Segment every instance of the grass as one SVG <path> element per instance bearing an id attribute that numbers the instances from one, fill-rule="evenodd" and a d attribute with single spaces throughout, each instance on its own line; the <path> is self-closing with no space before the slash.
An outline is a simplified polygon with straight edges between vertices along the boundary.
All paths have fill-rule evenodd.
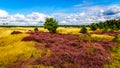
<path id="1" fill-rule="evenodd" d="M 118 44 L 117 47 L 113 47 L 111 50 L 111 54 L 113 58 L 113 60 L 111 60 L 111 62 L 107 64 L 104 65 L 104 68 L 119 68 L 120 66 L 120 44 Z"/>
<path id="2" fill-rule="evenodd" d="M 117 46 L 111 48 L 111 53 L 110 51 L 112 58 L 113 56 L 113 59 L 110 63 L 106 64 L 105 64 L 104 68 L 119 68 L 120 66 L 120 43 L 118 42 L 117 41 Z M 118 39 L 120 39 L 120 35 L 118 35 Z"/>
<path id="3" fill-rule="evenodd" d="M 9 35 L 5 37 L 1 37 L 2 40 L 0 40 L 0 55 L 1 53 L 0 58 L 0 66 L 6 66 L 6 65 L 17 61 L 23 59 L 32 57 L 31 56 L 32 52 L 34 52 L 35 51 L 34 44 L 31 40 L 31 42 L 25 42 L 21 41 L 22 38 L 28 35 L 24 34 L 18 34 L 16 35 Z"/>
<path id="4" fill-rule="evenodd" d="M 33 67 L 38 68 L 55 68 L 52 66 L 45 66 L 41 64 L 39 65 L 28 65 L 28 68 L 35 68 Z"/>
<path id="5" fill-rule="evenodd" d="M 105 40 L 111 41 L 114 37 L 115 36 L 104 35 L 92 34 L 91 33 L 91 37 L 95 38 L 93 37 L 99 38 Z"/>
<path id="6" fill-rule="evenodd" d="M 24 38 L 22 37 L 25 37 L 29 35 L 24 33 L 20 34 L 16 34 L 12 35 L 10 34 L 13 30 L 12 29 L 14 28 L 10 29 L 9 29 L 4 28 L 0 29 L 1 34 L 0 35 L 0 68 L 4 68 L 5 67 L 9 64 L 11 64 L 17 62 L 17 61 L 26 59 L 33 58 L 41 57 L 41 55 L 44 51 L 43 50 L 39 50 L 34 47 L 35 42 L 32 41 L 28 42 L 20 41 Z M 50 51 L 48 49 L 47 53 L 48 52 L 46 56 L 49 56 L 50 55 Z M 25 28 L 24 30 L 26 30 Z"/>
<path id="7" fill-rule="evenodd" d="M 80 28 L 71 27 L 63 28 L 65 27 L 60 27 L 57 29 L 57 33 L 68 34 L 79 34 Z"/>
<path id="8" fill-rule="evenodd" d="M 26 42 L 20 40 L 24 39 L 22 38 L 27 36 L 29 35 L 24 33 L 30 30 L 34 31 L 34 28 L 26 28 L 18 27 L 8 28 L 0 27 L 0 68 L 4 68 L 5 67 L 9 64 L 11 64 L 17 62 L 17 61 L 26 59 L 33 58 L 42 57 L 41 54 L 45 52 L 44 50 L 40 50 L 39 48 L 39 50 L 34 47 L 35 42 L 32 41 Z M 106 64 L 104 68 L 119 68 L 120 66 L 120 44 L 119 42 L 117 47 L 113 47 L 111 50 L 111 54 L 113 58 L 114 59 L 110 62 L 112 63 Z M 57 29 L 57 33 L 68 34 L 81 34 L 79 33 L 80 29 L 80 28 L 69 27 L 65 28 L 64 27 L 60 27 Z M 91 34 L 91 37 L 96 39 L 93 40 L 99 40 L 99 38 L 104 40 L 113 41 L 111 40 L 115 37 L 113 36 L 105 35 Z M 36 65 L 37 68 L 53 68 L 52 66 Z M 18 34 L 12 35 L 11 34 L 12 31 L 16 31 L 15 30 L 23 32 L 22 34 Z M 48 32 L 48 30 L 41 27 L 38 28 L 39 30 L 40 31 Z M 50 50 L 47 50 L 46 56 L 50 56 L 51 53 Z M 89 52 L 91 53 L 95 51 L 92 49 L 88 49 L 88 53 Z M 28 68 L 33 68 L 33 65 L 29 65 Z M 88 33 L 92 31 L 88 28 L 86 29 L 88 29 Z M 79 40 L 82 41 L 82 37 L 80 37 Z M 100 32 L 99 28 L 98 30 L 95 31 Z"/>

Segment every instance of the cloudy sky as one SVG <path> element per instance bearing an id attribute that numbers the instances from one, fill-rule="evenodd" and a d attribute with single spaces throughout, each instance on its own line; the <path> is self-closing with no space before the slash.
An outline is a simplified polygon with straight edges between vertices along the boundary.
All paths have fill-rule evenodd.
<path id="1" fill-rule="evenodd" d="M 58 20 L 59 24 L 66 25 L 81 25 L 85 24 L 96 23 L 100 21 L 104 21 L 110 19 L 119 19 L 120 17 L 120 0 L 1 0 L 0 3 L 0 25 L 2 25 L 4 23 L 8 23 L 8 25 L 43 25 L 44 22 L 46 17 L 52 17 Z"/>

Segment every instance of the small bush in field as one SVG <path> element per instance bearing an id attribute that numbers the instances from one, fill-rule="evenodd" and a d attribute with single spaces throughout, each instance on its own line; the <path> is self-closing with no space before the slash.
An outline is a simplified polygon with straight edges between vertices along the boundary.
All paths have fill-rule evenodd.
<path id="1" fill-rule="evenodd" d="M 87 28 L 84 26 L 83 25 L 80 31 L 80 33 L 84 33 L 83 34 L 87 33 Z"/>
<path id="2" fill-rule="evenodd" d="M 96 41 L 94 42 L 100 41 L 100 38 L 98 37 L 92 37 L 92 41 Z"/>
<path id="3" fill-rule="evenodd" d="M 114 37 L 113 40 L 115 42 L 120 43 L 120 35 L 118 35 Z"/>
<path id="4" fill-rule="evenodd" d="M 79 36 L 78 37 L 77 39 L 81 42 L 83 41 L 83 37 Z"/>
<path id="5" fill-rule="evenodd" d="M 108 28 L 106 27 L 107 28 L 103 28 L 102 31 L 103 33 L 108 32 Z"/>
<path id="6" fill-rule="evenodd" d="M 58 26 L 58 24 L 57 20 L 56 20 L 53 18 L 46 18 L 46 20 L 44 24 L 44 28 L 49 30 L 51 32 L 56 33 L 56 30 Z"/>
<path id="7" fill-rule="evenodd" d="M 114 29 L 110 29 L 109 33 L 110 32 L 114 32 Z"/>
<path id="8" fill-rule="evenodd" d="M 36 28 L 35 26 L 34 31 L 36 31 L 34 32 L 39 31 L 37 26 Z"/>
<path id="9" fill-rule="evenodd" d="M 95 51 L 95 49 L 91 48 L 87 48 L 87 53 L 94 53 Z"/>

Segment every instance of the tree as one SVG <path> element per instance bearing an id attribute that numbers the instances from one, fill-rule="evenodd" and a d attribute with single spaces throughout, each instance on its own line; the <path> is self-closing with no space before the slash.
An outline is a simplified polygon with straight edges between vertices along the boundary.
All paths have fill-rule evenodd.
<path id="1" fill-rule="evenodd" d="M 97 25 L 93 23 L 90 25 L 90 29 L 94 31 L 97 29 Z"/>
<path id="2" fill-rule="evenodd" d="M 87 33 L 87 28 L 84 26 L 83 25 L 80 31 L 80 33 Z"/>
<path id="3" fill-rule="evenodd" d="M 104 22 L 101 22 L 101 20 L 98 24 L 98 26 L 100 29 L 104 28 Z"/>
<path id="4" fill-rule="evenodd" d="M 39 31 L 37 26 L 36 28 L 35 26 L 34 30 L 35 32 Z"/>
<path id="5" fill-rule="evenodd" d="M 56 33 L 56 30 L 58 26 L 58 23 L 55 19 L 51 18 L 46 18 L 46 20 L 44 24 L 44 28 L 49 30 L 51 32 Z"/>

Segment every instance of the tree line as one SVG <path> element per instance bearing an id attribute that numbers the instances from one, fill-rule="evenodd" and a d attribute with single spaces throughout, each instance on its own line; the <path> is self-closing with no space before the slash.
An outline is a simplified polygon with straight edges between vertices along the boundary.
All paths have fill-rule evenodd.
<path id="1" fill-rule="evenodd" d="M 100 29 L 102 29 L 102 32 L 109 32 L 107 31 L 113 32 L 115 30 L 119 30 L 120 28 L 120 19 L 116 20 L 114 19 L 110 19 L 112 20 L 107 20 L 103 22 L 101 21 L 97 23 L 93 23 L 88 26 L 89 28 L 90 26 L 90 29 L 94 31 L 99 28 Z M 87 29 L 86 26 L 82 26 L 82 28 L 80 32 L 81 33 L 87 33 Z"/>

